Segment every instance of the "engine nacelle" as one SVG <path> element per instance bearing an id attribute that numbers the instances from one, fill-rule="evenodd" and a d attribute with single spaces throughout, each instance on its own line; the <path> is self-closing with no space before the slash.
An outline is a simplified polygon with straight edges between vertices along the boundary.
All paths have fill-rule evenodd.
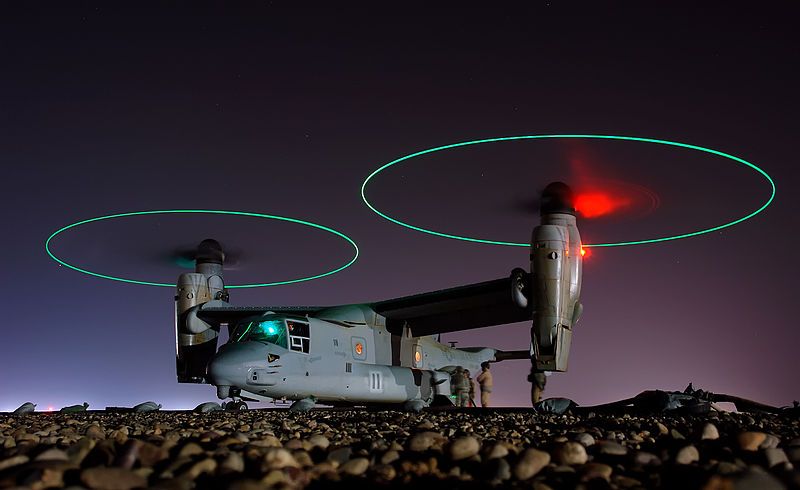
<path id="1" fill-rule="evenodd" d="M 206 370 L 208 362 L 216 352 L 220 325 L 207 323 L 196 315 L 200 306 L 211 301 L 227 301 L 228 297 L 222 276 L 224 256 L 218 243 L 212 240 L 205 240 L 198 248 L 196 263 L 196 272 L 181 274 L 178 279 L 175 301 L 176 365 L 178 381 L 182 383 L 206 383 Z"/>
<path id="2" fill-rule="evenodd" d="M 531 335 L 531 354 L 537 371 L 567 371 L 573 326 L 582 313 L 582 306 L 579 302 L 582 271 L 582 246 L 574 212 L 567 207 L 558 207 L 549 210 L 543 207 L 540 226 L 534 228 L 531 241 L 531 264 L 534 308 Z"/>

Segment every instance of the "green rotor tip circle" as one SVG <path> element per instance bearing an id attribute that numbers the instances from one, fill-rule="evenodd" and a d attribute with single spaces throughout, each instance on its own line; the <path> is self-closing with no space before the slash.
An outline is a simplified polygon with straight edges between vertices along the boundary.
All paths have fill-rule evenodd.
<path id="1" fill-rule="evenodd" d="M 771 190 L 769 198 L 756 210 L 746 215 L 717 226 L 681 234 L 647 239 L 606 243 L 582 244 L 585 248 L 596 247 L 611 247 L 637 245 L 675 240 L 706 234 L 736 225 L 758 214 L 768 207 L 774 200 L 776 189 L 773 179 L 763 170 L 754 164 L 733 155 L 716 150 L 695 145 L 665 140 L 628 136 L 601 135 L 587 134 L 554 134 L 550 135 L 530 135 L 503 137 L 467 141 L 441 146 L 420 151 L 401 157 L 383 165 L 371 173 L 363 182 L 361 188 L 361 196 L 365 204 L 375 213 L 385 219 L 401 226 L 421 232 L 441 237 L 465 241 L 495 245 L 523 247 L 529 247 L 530 243 L 524 243 L 490 240 L 444 233 L 416 226 L 392 217 L 380 211 L 370 203 L 366 196 L 366 187 L 371 180 L 384 170 L 396 164 L 427 154 L 459 147 L 497 142 L 532 139 L 594 139 L 632 141 L 679 147 L 703 152 L 723 157 L 744 165 L 754 170 L 765 178 L 769 183 Z"/>
<path id="2" fill-rule="evenodd" d="M 298 224 L 322 230 L 337 236 L 345 240 L 353 247 L 354 255 L 347 263 L 339 267 L 320 274 L 288 280 L 263 283 L 232 285 L 225 285 L 228 289 L 265 287 L 290 284 L 313 280 L 334 274 L 343 270 L 355 263 L 359 255 L 359 248 L 351 238 L 340 232 L 325 226 L 310 222 L 287 217 L 249 212 L 194 209 L 179 209 L 177 210 L 161 210 L 143 211 L 123 213 L 97 217 L 80 221 L 66 226 L 56 231 L 49 236 L 45 244 L 45 250 L 50 257 L 60 264 L 76 271 L 97 277 L 116 281 L 149 286 L 170 287 L 175 287 L 175 283 L 162 283 L 130 279 L 102 274 L 83 269 L 70 264 L 56 256 L 50 248 L 50 243 L 56 236 L 65 231 L 85 224 L 104 220 L 134 216 L 166 214 L 204 214 L 241 216 L 284 221 Z"/>

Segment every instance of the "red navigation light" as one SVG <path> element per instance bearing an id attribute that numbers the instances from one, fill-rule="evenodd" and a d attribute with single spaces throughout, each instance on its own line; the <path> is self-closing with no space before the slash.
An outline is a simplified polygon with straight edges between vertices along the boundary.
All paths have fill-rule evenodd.
<path id="1" fill-rule="evenodd" d="M 582 257 L 586 255 L 587 254 L 587 250 L 583 248 L 581 248 L 580 253 L 580 254 Z"/>

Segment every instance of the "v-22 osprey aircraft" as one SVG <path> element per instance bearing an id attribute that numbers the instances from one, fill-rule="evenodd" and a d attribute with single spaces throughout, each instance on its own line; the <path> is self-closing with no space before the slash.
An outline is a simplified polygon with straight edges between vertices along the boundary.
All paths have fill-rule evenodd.
<path id="1" fill-rule="evenodd" d="M 533 229 L 530 245 L 530 273 L 518 267 L 505 278 L 377 302 L 323 307 L 289 306 L 231 306 L 223 278 L 225 252 L 216 240 L 204 240 L 196 250 L 195 272 L 181 274 L 177 282 L 176 319 L 177 376 L 180 383 L 209 383 L 216 386 L 218 399 L 233 399 L 226 404 L 227 409 L 247 409 L 246 402 L 268 399 L 303 400 L 336 406 L 369 405 L 399 406 L 416 411 L 432 405 L 451 404 L 451 373 L 459 366 L 477 374 L 483 362 L 496 362 L 508 359 L 531 359 L 531 372 L 566 371 L 573 330 L 581 315 L 582 244 L 576 222 L 573 193 L 567 185 L 556 181 L 543 190 L 540 203 L 540 224 Z M 456 348 L 437 342 L 439 334 L 532 320 L 530 349 L 504 352 L 490 347 Z M 228 327 L 229 341 L 218 348 L 218 336 L 223 325 Z"/>

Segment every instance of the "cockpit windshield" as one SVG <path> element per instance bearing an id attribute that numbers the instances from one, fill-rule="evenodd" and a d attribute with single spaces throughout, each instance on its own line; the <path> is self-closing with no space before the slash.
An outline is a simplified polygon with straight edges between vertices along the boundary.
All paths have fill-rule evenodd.
<path id="1" fill-rule="evenodd" d="M 230 342 L 237 342 L 254 341 L 270 343 L 284 348 L 288 348 L 288 339 L 286 323 L 283 317 L 275 315 L 271 315 L 264 317 L 247 319 L 239 323 L 231 335 Z"/>

